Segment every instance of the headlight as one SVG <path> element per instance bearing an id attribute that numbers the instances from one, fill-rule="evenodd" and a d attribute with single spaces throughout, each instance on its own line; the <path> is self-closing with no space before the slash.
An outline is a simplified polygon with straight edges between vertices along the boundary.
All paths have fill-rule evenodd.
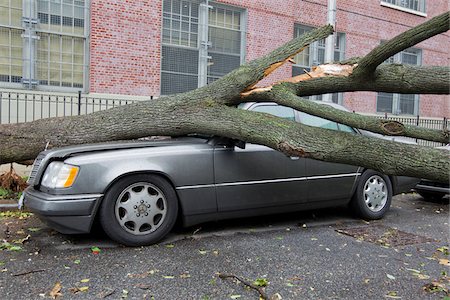
<path id="1" fill-rule="evenodd" d="M 62 162 L 51 162 L 45 172 L 42 181 L 42 185 L 49 188 L 66 188 L 71 187 L 75 180 L 79 170 L 79 167 L 71 165 L 66 164 Z"/>

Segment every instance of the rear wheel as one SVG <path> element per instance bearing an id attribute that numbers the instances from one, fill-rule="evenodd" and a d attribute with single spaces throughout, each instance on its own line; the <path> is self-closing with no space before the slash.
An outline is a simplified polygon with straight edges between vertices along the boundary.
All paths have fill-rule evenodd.
<path id="1" fill-rule="evenodd" d="M 391 183 L 388 177 L 375 171 L 368 170 L 363 173 L 359 181 L 358 186 L 352 198 L 351 205 L 354 212 L 361 218 L 371 220 L 382 218 L 389 209 L 392 201 L 392 188 Z"/>
<path id="2" fill-rule="evenodd" d="M 119 180 L 107 191 L 100 209 L 100 221 L 103 229 L 111 239 L 128 246 L 140 246 L 154 244 L 163 238 L 172 228 L 176 220 L 178 211 L 178 201 L 174 190 L 169 182 L 163 178 L 155 175 L 145 174 L 139 174 L 126 177 Z"/>

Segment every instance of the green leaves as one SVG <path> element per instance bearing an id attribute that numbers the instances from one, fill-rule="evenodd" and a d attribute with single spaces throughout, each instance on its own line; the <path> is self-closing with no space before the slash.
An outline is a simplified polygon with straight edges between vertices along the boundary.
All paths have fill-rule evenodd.
<path id="1" fill-rule="evenodd" d="M 263 278 L 258 278 L 252 283 L 256 286 L 261 287 L 266 287 L 269 283 L 267 279 Z"/>

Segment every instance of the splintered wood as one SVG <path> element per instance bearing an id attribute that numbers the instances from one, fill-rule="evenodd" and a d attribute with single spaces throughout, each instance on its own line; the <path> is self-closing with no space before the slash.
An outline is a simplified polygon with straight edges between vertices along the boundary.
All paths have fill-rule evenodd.
<path id="1" fill-rule="evenodd" d="M 245 97 L 254 93 L 258 93 L 270 91 L 273 87 L 275 85 L 285 82 L 297 83 L 303 81 L 310 80 L 315 78 L 328 77 L 343 77 L 350 76 L 353 72 L 354 68 L 357 67 L 357 64 L 348 65 L 342 64 L 326 64 L 313 67 L 311 72 L 306 72 L 303 74 L 277 82 L 273 85 L 265 87 L 255 88 L 241 93 L 241 97 Z M 278 64 L 271 65 L 275 67 L 271 67 L 269 72 L 265 71 L 269 74 L 275 69 L 280 66 Z"/>

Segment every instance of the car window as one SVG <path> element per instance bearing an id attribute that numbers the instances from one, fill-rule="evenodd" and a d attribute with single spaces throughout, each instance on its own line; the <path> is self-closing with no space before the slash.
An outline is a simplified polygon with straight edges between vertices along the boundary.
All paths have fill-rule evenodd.
<path id="1" fill-rule="evenodd" d="M 311 115 L 301 112 L 300 113 L 300 122 L 303 124 L 315 127 L 325 128 L 334 130 L 338 130 L 338 127 L 336 122 L 325 119 Z"/>
<path id="2" fill-rule="evenodd" d="M 356 133 L 354 129 L 351 127 L 347 125 L 339 123 L 338 126 L 340 131 L 348 132 L 352 133 Z"/>
<path id="3" fill-rule="evenodd" d="M 252 108 L 250 109 L 253 111 L 261 112 L 270 114 L 276 116 L 294 121 L 295 121 L 295 114 L 293 109 L 288 107 L 276 105 L 259 105 Z"/>

